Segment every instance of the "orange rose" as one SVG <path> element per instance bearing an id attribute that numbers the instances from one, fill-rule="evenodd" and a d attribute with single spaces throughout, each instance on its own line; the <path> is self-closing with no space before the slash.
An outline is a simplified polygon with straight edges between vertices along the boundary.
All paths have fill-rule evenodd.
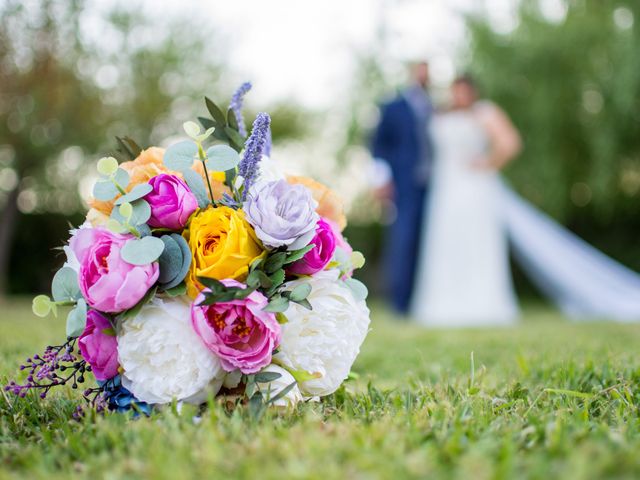
<path id="1" fill-rule="evenodd" d="M 176 173 L 170 171 L 164 166 L 163 161 L 164 149 L 156 147 L 151 147 L 142 151 L 136 160 L 124 162 L 119 166 L 128 173 L 130 177 L 129 183 L 125 190 L 130 191 L 137 185 L 146 182 L 161 173 Z M 116 197 L 110 201 L 100 201 L 92 198 L 88 203 L 90 207 L 108 216 L 111 214 Z"/>
<path id="2" fill-rule="evenodd" d="M 332 221 L 337 225 L 341 232 L 346 226 L 347 222 L 342 201 L 336 193 L 326 186 L 310 178 L 302 176 L 287 176 L 287 181 L 292 184 L 302 184 L 311 190 L 314 199 L 318 202 L 318 206 L 316 210 L 319 215 Z"/>

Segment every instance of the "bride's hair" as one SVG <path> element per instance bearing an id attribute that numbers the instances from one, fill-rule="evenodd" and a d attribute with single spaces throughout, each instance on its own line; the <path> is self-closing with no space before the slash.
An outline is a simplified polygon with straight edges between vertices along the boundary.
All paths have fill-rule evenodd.
<path id="1" fill-rule="evenodd" d="M 464 73 L 459 75 L 454 79 L 452 83 L 455 85 L 458 84 L 462 84 L 466 85 L 470 87 L 477 92 L 478 91 L 478 87 L 476 82 L 474 78 L 471 74 L 467 73 Z"/>

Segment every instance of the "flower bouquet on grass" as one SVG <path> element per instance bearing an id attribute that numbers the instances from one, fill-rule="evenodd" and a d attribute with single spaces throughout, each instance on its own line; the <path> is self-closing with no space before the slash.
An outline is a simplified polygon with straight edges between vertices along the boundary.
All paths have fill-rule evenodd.
<path id="1" fill-rule="evenodd" d="M 293 406 L 300 400 L 330 395 L 345 381 L 369 328 L 366 287 L 351 276 L 365 262 L 361 254 L 353 251 L 341 233 L 346 224 L 340 201 L 331 190 L 310 178 L 285 175 L 270 158 L 270 116 L 258 113 L 248 137 L 241 113 L 242 97 L 251 86 L 245 83 L 236 93 L 226 113 L 207 98 L 208 117 L 183 124 L 188 139 L 164 149 L 152 147 L 142 151 L 129 137 L 118 138 L 119 155 L 129 157 L 125 162 L 109 156 L 98 161 L 98 174 L 85 223 L 73 231 L 65 247 L 66 262 L 53 278 L 51 298 L 42 294 L 33 300 L 33 312 L 40 317 L 55 314 L 60 306 L 71 306 L 66 325 L 66 341 L 28 359 L 21 369 L 27 371 L 26 383 L 11 382 L 5 389 L 22 397 L 34 390 L 44 399 L 53 387 L 68 385 L 75 389 L 92 373 L 98 386 L 84 389 L 84 397 L 99 410 L 133 410 L 148 414 L 152 407 L 176 401 L 201 404 L 217 395 L 259 405 Z"/>

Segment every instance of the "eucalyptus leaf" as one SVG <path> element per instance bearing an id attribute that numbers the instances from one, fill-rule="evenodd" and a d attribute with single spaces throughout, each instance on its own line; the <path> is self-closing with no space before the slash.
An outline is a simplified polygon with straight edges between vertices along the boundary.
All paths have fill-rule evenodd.
<path id="1" fill-rule="evenodd" d="M 306 299 L 311 292 L 312 288 L 310 284 L 306 283 L 298 285 L 290 292 L 289 299 L 295 302 L 299 302 Z"/>
<path id="2" fill-rule="evenodd" d="M 100 180 L 95 183 L 92 194 L 95 199 L 101 201 L 109 201 L 113 199 L 119 192 L 117 188 L 111 180 Z"/>
<path id="3" fill-rule="evenodd" d="M 151 215 L 151 209 L 149 204 L 143 199 L 139 199 L 131 203 L 132 213 L 130 218 L 125 218 L 120 211 L 120 209 L 113 209 L 112 211 L 111 218 L 122 223 L 128 223 L 134 226 L 145 224 L 149 219 Z"/>
<path id="4" fill-rule="evenodd" d="M 47 295 L 39 295 L 34 297 L 32 301 L 32 310 L 35 315 L 43 318 L 49 315 L 52 309 L 52 303 L 50 299 Z"/>
<path id="5" fill-rule="evenodd" d="M 79 299 L 75 307 L 68 313 L 66 324 L 66 333 L 67 337 L 78 337 L 83 331 L 86 325 L 87 311 L 87 306 L 84 299 Z"/>
<path id="6" fill-rule="evenodd" d="M 103 157 L 98 161 L 97 165 L 97 169 L 98 173 L 104 176 L 109 176 L 115 173 L 118 168 L 118 161 L 113 157 Z"/>
<path id="7" fill-rule="evenodd" d="M 210 203 L 208 194 L 207 189 L 201 175 L 194 171 L 190 169 L 182 171 L 184 179 L 192 193 L 195 195 L 198 202 L 198 206 L 201 208 L 206 208 Z"/>
<path id="8" fill-rule="evenodd" d="M 78 275 L 76 271 L 69 267 L 62 267 L 54 276 L 52 282 L 52 293 L 53 299 L 57 302 L 75 300 L 81 297 L 78 281 Z"/>
<path id="9" fill-rule="evenodd" d="M 273 397 L 268 399 L 267 404 L 267 405 L 272 404 L 284 397 L 297 385 L 297 381 L 294 381 L 279 392 Z"/>
<path id="10" fill-rule="evenodd" d="M 265 411 L 265 404 L 262 395 L 260 391 L 256 391 L 250 398 L 249 403 L 249 412 L 252 419 L 256 421 L 260 420 L 263 415 Z"/>
<path id="11" fill-rule="evenodd" d="M 355 300 L 360 301 L 366 300 L 368 294 L 368 290 L 366 286 L 361 282 L 353 278 L 349 278 L 344 281 L 346 285 L 351 291 Z"/>
<path id="12" fill-rule="evenodd" d="M 192 121 L 188 121 L 184 123 L 183 124 L 183 128 L 185 132 L 189 137 L 193 138 L 197 137 L 200 133 L 200 126 L 194 122 Z"/>
<path id="13" fill-rule="evenodd" d="M 158 260 L 160 269 L 158 280 L 159 284 L 166 284 L 174 280 L 180 273 L 183 263 L 183 254 L 181 249 L 177 242 L 169 235 L 163 235 L 160 239 L 164 244 L 164 249 Z"/>
<path id="14" fill-rule="evenodd" d="M 130 180 L 130 177 L 128 173 L 124 169 L 120 168 L 118 168 L 115 173 L 113 180 L 120 188 L 125 189 L 126 189 L 129 184 Z"/>
<path id="15" fill-rule="evenodd" d="M 282 269 L 280 269 L 270 275 L 269 279 L 270 278 L 273 286 L 279 286 L 284 282 L 285 278 L 285 271 Z"/>
<path id="16" fill-rule="evenodd" d="M 157 260 L 163 252 L 165 245 L 163 241 L 156 237 L 150 236 L 139 239 L 131 239 L 126 242 L 120 251 L 121 258 L 128 263 L 135 265 L 147 265 Z"/>
<path id="17" fill-rule="evenodd" d="M 301 299 L 303 300 L 292 300 L 293 302 L 298 304 L 302 306 L 308 310 L 313 310 L 313 308 L 310 302 L 306 299 Z"/>
<path id="18" fill-rule="evenodd" d="M 240 163 L 240 156 L 234 149 L 226 145 L 215 145 L 206 150 L 207 157 L 206 164 L 211 171 L 223 172 L 234 168 Z"/>
<path id="19" fill-rule="evenodd" d="M 153 187 L 147 183 L 142 183 L 135 186 L 131 191 L 124 195 L 120 197 L 115 201 L 115 205 L 119 205 L 126 202 L 130 203 L 136 200 L 140 199 L 152 191 Z"/>
<path id="20" fill-rule="evenodd" d="M 278 312 L 284 312 L 288 309 L 289 305 L 289 300 L 283 296 L 277 295 L 271 298 L 271 300 L 268 304 L 263 310 L 269 312 L 277 313 Z"/>
<path id="21" fill-rule="evenodd" d="M 164 153 L 163 162 L 165 166 L 171 170 L 178 171 L 185 171 L 190 169 L 198 153 L 198 146 L 192 141 L 186 140 L 177 143 L 169 147 Z"/>
<path id="22" fill-rule="evenodd" d="M 187 242 L 181 235 L 174 233 L 170 235 L 176 243 L 180 248 L 182 252 L 182 264 L 181 269 L 173 280 L 163 285 L 163 288 L 166 290 L 171 289 L 179 285 L 186 276 L 188 272 L 191 265 L 192 259 L 191 251 Z"/>

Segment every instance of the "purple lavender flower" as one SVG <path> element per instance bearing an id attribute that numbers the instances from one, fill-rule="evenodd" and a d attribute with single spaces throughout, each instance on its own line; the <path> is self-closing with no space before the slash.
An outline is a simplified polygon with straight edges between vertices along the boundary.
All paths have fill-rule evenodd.
<path id="1" fill-rule="evenodd" d="M 257 116 L 253 124 L 252 133 L 245 143 L 244 154 L 239 166 L 239 173 L 244 179 L 244 189 L 242 199 L 245 200 L 248 191 L 251 186 L 256 175 L 257 175 L 259 163 L 264 152 L 267 141 L 267 137 L 269 133 L 270 122 L 270 118 L 268 114 L 261 112 Z"/>
<path id="2" fill-rule="evenodd" d="M 310 190 L 302 185 L 293 185 L 284 180 L 269 182 L 259 182 L 251 190 L 243 206 L 247 220 L 255 229 L 256 234 L 266 247 L 275 248 L 286 246 L 288 250 L 294 250 L 307 246 L 314 236 L 319 216 L 316 212 L 317 203 L 313 198 Z"/>
<path id="3" fill-rule="evenodd" d="M 244 82 L 235 92 L 231 98 L 230 107 L 232 110 L 236 119 L 238 126 L 238 130 L 240 134 L 244 137 L 246 137 L 247 133 L 242 112 L 243 103 L 243 99 L 246 94 L 251 90 L 252 86 L 251 82 Z"/>

